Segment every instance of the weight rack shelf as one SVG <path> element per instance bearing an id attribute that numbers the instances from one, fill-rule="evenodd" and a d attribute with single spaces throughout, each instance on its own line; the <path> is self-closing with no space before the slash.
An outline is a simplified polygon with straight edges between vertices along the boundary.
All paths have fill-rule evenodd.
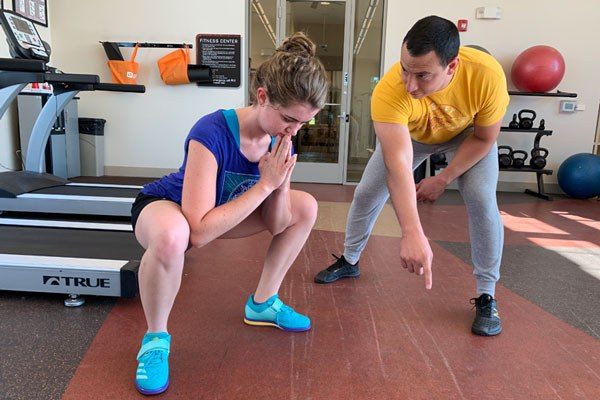
<path id="1" fill-rule="evenodd" d="M 538 129 L 539 128 L 524 129 L 505 127 L 501 127 L 501 131 L 517 132 L 532 133 L 544 133 L 547 135 L 551 135 L 553 131 L 552 130 Z"/>
<path id="2" fill-rule="evenodd" d="M 510 167 L 506 168 L 500 168 L 500 171 L 513 172 L 534 172 L 546 175 L 552 175 L 553 171 L 554 170 L 546 169 L 536 169 L 529 167 L 517 168 L 513 167 Z"/>
<path id="3" fill-rule="evenodd" d="M 526 189 L 524 193 L 547 200 L 552 200 L 552 198 L 545 193 L 544 188 L 543 175 L 553 175 L 553 170 L 547 169 L 521 168 L 509 168 L 501 168 L 500 171 L 513 172 L 536 172 L 538 192 Z M 540 139 L 544 136 L 552 136 L 552 130 L 541 129 L 537 128 L 525 129 L 519 129 L 507 127 L 501 127 L 501 131 L 508 132 L 535 133 L 534 144 L 533 148 L 539 148 Z M 578 96 L 577 93 L 565 92 L 558 90 L 555 92 L 540 93 L 534 92 L 508 91 L 509 95 L 524 96 L 555 97 L 559 97 L 574 98 Z M 430 157 L 430 170 L 431 176 L 435 175 L 436 170 L 446 167 L 448 163 L 434 164 Z"/>
<path id="4" fill-rule="evenodd" d="M 562 92 L 558 90 L 555 92 L 549 92 L 545 93 L 531 92 L 509 91 L 508 90 L 509 95 L 531 96 L 552 97 L 567 97 L 572 98 L 577 97 L 577 93 L 563 92 Z"/>
<path id="5" fill-rule="evenodd" d="M 528 167 L 518 168 L 510 167 L 508 168 L 500 168 L 500 171 L 513 172 L 535 172 L 538 190 L 534 191 L 526 188 L 525 193 L 545 200 L 553 200 L 550 196 L 545 193 L 544 186 L 543 175 L 553 175 L 553 170 L 547 169 L 536 169 Z M 553 132 L 552 130 L 541 129 L 537 128 L 526 129 L 522 129 L 506 127 L 501 127 L 501 131 L 508 132 L 512 132 L 535 133 L 533 149 L 539 148 L 540 139 L 544 136 L 551 136 Z M 544 95 L 542 94 L 536 93 L 535 95 Z M 576 96 L 569 96 L 574 97 Z"/>
<path id="6" fill-rule="evenodd" d="M 500 172 L 531 172 L 536 173 L 536 177 L 538 190 L 534 191 L 526 188 L 525 193 L 545 200 L 553 200 L 545 191 L 544 188 L 543 175 L 553 175 L 553 170 L 549 169 L 536 169 L 529 167 L 518 168 L 510 167 L 508 168 L 500 168 Z M 552 135 L 552 130 L 541 130 L 536 128 L 528 129 L 517 129 L 505 127 L 501 127 L 501 131 L 536 133 L 536 136 L 534 140 L 534 148 L 539 148 L 539 140 L 544 136 L 548 136 Z M 439 163 L 433 163 L 430 157 L 430 175 L 434 177 L 436 170 L 444 168 L 448 165 L 447 162 Z"/>

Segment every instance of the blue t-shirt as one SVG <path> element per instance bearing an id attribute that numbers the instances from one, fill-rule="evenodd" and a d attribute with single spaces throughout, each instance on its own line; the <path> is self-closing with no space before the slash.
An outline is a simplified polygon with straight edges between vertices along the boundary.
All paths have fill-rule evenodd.
<path id="1" fill-rule="evenodd" d="M 182 190 L 189 145 L 190 140 L 198 141 L 214 154 L 218 165 L 216 184 L 216 200 L 215 207 L 232 200 L 242 194 L 256 184 L 260 176 L 259 172 L 258 163 L 249 161 L 240 151 L 239 124 L 235 110 L 220 110 L 202 117 L 192 128 L 185 141 L 183 163 L 179 170 L 142 187 L 142 193 L 171 200 L 181 205 L 182 195 Z M 272 139 L 271 147 L 275 140 Z"/>

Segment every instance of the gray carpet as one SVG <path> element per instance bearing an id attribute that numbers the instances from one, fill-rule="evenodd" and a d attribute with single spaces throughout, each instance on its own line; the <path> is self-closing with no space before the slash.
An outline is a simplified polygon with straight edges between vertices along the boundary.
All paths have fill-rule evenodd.
<path id="1" fill-rule="evenodd" d="M 532 246 L 509 246 L 505 245 L 501 270 L 501 284 L 566 322 L 586 332 L 600 340 L 600 249 L 584 249 L 570 248 L 548 249 Z M 470 244 L 436 241 L 440 245 L 467 263 L 471 265 Z M 501 313 L 501 300 L 499 298 L 499 308 Z"/>

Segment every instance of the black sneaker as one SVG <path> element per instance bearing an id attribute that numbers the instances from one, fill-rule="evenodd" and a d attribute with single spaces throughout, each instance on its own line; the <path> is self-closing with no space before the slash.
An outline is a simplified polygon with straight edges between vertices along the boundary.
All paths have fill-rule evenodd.
<path id="1" fill-rule="evenodd" d="M 471 331 L 475 334 L 483 336 L 493 336 L 501 333 L 502 329 L 496 302 L 491 295 L 485 293 L 476 298 L 470 299 L 471 304 L 473 304 L 476 309 L 476 316 L 471 328 Z"/>
<path id="2" fill-rule="evenodd" d="M 343 255 L 340 258 L 332 254 L 336 259 L 337 261 L 324 270 L 321 271 L 315 276 L 314 281 L 321 284 L 330 283 L 335 281 L 341 278 L 350 277 L 356 277 L 360 276 L 358 262 L 354 265 L 347 262 Z"/>

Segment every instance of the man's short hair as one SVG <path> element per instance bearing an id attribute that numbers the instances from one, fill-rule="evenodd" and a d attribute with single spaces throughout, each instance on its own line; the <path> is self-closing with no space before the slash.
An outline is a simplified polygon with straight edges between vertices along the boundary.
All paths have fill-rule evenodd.
<path id="1" fill-rule="evenodd" d="M 457 28 L 454 23 L 446 19 L 436 16 L 428 16 L 416 22 L 408 32 L 403 40 L 403 44 L 405 43 L 410 54 L 415 57 L 422 56 L 433 50 L 439 59 L 442 66 L 446 67 L 458 54 L 460 43 L 459 33 Z"/>

